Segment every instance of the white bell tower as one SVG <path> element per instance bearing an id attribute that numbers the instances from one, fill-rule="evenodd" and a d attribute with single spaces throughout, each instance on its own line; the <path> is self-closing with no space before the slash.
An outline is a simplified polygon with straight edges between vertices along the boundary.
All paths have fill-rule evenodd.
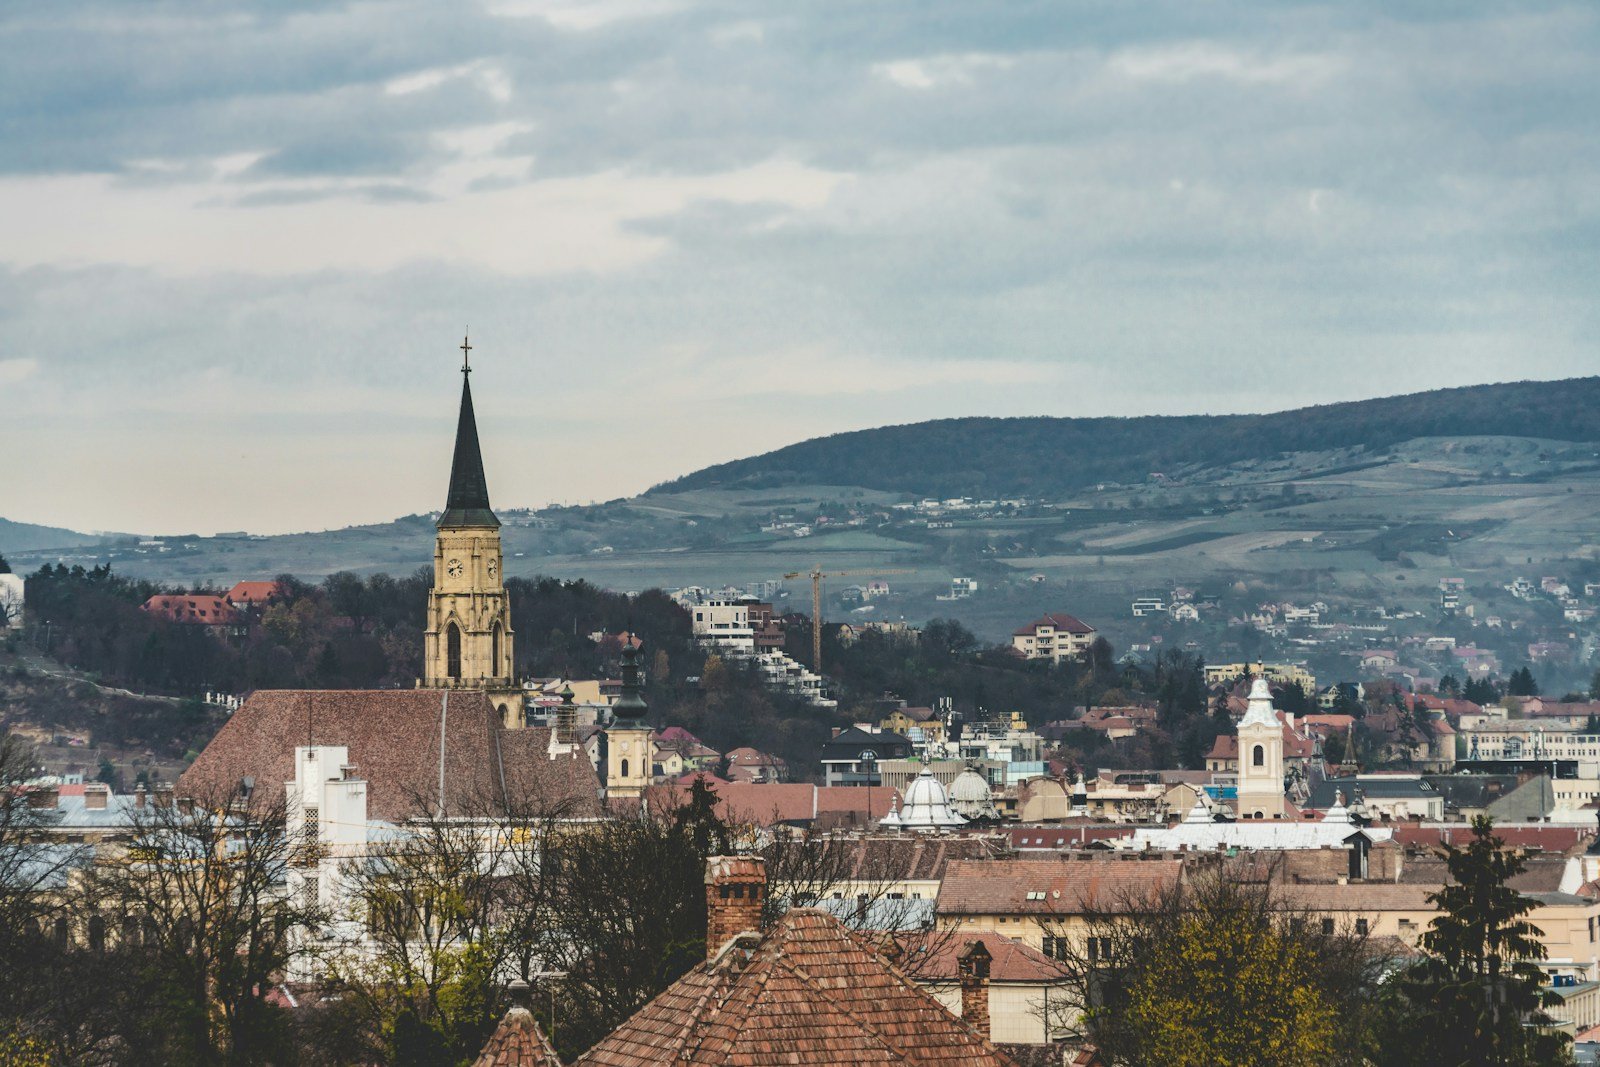
<path id="1" fill-rule="evenodd" d="M 1238 724 L 1238 816 L 1240 820 L 1281 819 L 1285 816 L 1283 750 L 1283 725 L 1274 708 L 1266 678 L 1258 677 L 1252 682 L 1247 711 Z"/>

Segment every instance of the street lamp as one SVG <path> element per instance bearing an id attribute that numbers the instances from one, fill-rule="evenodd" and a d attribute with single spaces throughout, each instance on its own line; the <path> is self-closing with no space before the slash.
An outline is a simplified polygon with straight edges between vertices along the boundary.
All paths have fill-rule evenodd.
<path id="1" fill-rule="evenodd" d="M 562 971 L 537 971 L 530 974 L 532 979 L 552 979 L 549 986 L 550 1008 L 550 1031 L 548 1036 L 550 1044 L 554 1047 L 556 1040 L 556 1015 L 554 993 L 554 980 L 564 979 L 568 976 L 568 972 Z"/>
<path id="2" fill-rule="evenodd" d="M 869 828 L 871 823 L 871 791 L 878 758 L 875 750 L 869 749 L 861 751 L 859 762 L 865 768 L 867 809 L 866 816 L 866 822 Z"/>

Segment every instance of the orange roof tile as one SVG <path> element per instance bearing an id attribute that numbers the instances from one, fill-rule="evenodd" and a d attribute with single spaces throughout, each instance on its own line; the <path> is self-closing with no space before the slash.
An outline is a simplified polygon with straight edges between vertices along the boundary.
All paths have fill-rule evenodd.
<path id="1" fill-rule="evenodd" d="M 727 1067 L 788 1064 L 836 1067 L 877 1064 L 937 1067 L 1014 1067 L 1014 1061 L 972 1031 L 877 952 L 859 943 L 831 914 L 795 908 L 755 942 L 735 941 L 715 959 L 692 970 L 576 1061 L 576 1067 L 651 1067 L 665 1063 Z"/>

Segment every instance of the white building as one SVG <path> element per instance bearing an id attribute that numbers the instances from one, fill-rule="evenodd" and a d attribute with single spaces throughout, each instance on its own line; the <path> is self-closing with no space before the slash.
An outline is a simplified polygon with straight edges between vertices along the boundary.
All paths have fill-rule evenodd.
<path id="1" fill-rule="evenodd" d="M 1084 659 L 1098 632 L 1092 627 L 1073 616 L 1063 613 L 1052 613 L 1014 631 L 1012 637 L 1014 649 L 1027 659 L 1047 659 L 1059 664 L 1064 659 Z"/>
<path id="2" fill-rule="evenodd" d="M 1247 711 L 1238 724 L 1238 816 L 1241 820 L 1282 819 L 1285 814 L 1284 796 L 1285 784 L 1283 761 L 1283 724 L 1278 718 L 1272 702 L 1269 684 L 1264 677 L 1256 677 L 1252 684 Z"/>
<path id="3" fill-rule="evenodd" d="M 754 649 L 754 631 L 749 620 L 749 602 L 741 599 L 723 599 L 697 604 L 691 608 L 692 630 L 695 637 L 703 642 L 720 647 Z"/>
<path id="4" fill-rule="evenodd" d="M 296 746 L 294 759 L 295 779 L 285 784 L 287 795 L 286 823 L 295 850 L 285 880 L 289 897 L 330 917 L 329 932 L 338 930 L 345 939 L 360 930 L 362 922 L 345 883 L 344 867 L 367 852 L 369 829 L 367 818 L 367 784 L 350 765 L 347 746 Z M 299 973 L 297 980 L 307 980 L 313 976 Z"/>

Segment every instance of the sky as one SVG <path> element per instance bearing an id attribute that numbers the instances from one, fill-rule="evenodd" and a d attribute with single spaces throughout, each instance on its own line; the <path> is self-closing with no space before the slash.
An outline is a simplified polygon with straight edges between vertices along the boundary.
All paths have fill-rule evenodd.
<path id="1" fill-rule="evenodd" d="M 457 403 L 461 336 L 471 327 L 477 412 L 492 495 L 498 508 L 615 498 L 701 467 L 841 430 L 965 415 L 1077 415 L 1264 411 L 1455 385 L 1597 373 L 1600 224 L 1600 5 L 1567 4 L 1068 2 L 532 0 L 342 3 L 325 0 L 9 0 L 0 7 L 0 517 L 85 530 L 289 532 L 377 521 L 443 506 Z"/>

